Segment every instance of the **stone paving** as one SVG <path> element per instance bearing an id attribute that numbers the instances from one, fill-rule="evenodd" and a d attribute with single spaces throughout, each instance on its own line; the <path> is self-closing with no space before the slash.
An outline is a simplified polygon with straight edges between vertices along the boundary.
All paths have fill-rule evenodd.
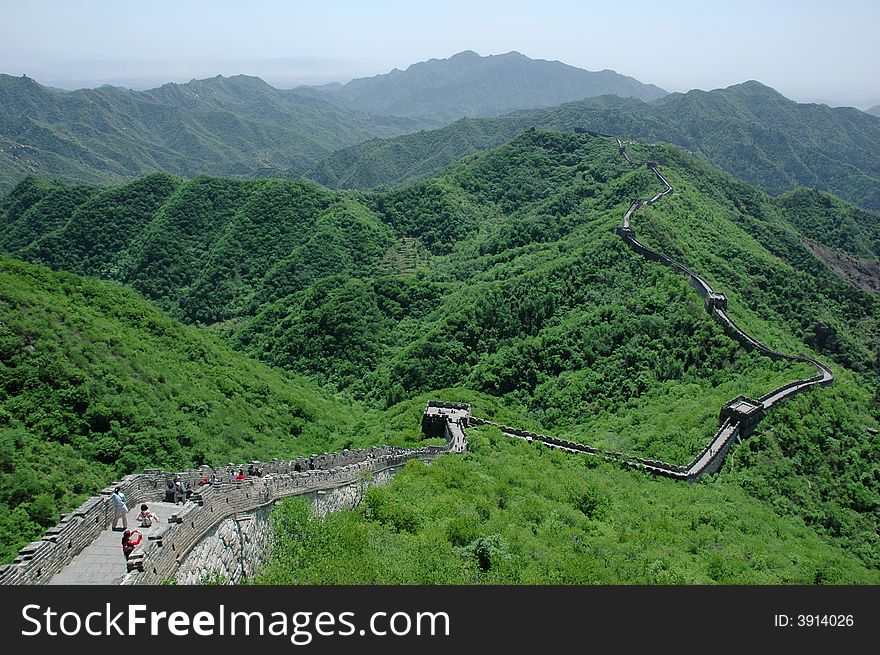
<path id="1" fill-rule="evenodd" d="M 57 585 L 71 584 L 86 585 L 119 584 L 127 570 L 121 544 L 123 529 L 114 530 L 107 528 L 90 544 L 50 580 L 48 584 Z M 144 541 L 152 534 L 156 534 L 166 529 L 169 517 L 180 510 L 183 506 L 162 502 L 149 502 L 149 507 L 159 518 L 159 523 L 147 528 L 140 528 L 136 518 L 140 511 L 139 505 L 127 513 L 129 529 L 137 529 L 142 533 Z"/>

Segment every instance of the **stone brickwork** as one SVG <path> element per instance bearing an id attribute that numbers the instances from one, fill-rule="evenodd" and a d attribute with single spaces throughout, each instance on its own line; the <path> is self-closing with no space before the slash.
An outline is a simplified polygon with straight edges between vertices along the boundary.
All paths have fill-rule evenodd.
<path id="1" fill-rule="evenodd" d="M 271 503 L 280 498 L 326 491 L 366 480 L 387 469 L 398 468 L 411 459 L 430 461 L 449 452 L 449 444 L 411 449 L 381 449 L 383 453 L 375 456 L 369 451 L 358 451 L 363 456 L 340 458 L 348 463 L 325 469 L 272 473 L 239 481 L 211 485 L 202 492 L 197 503 L 187 504 L 159 537 L 137 547 L 128 561 L 129 573 L 123 580 L 122 584 L 159 584 L 174 577 L 178 566 L 182 560 L 201 538 L 224 519 Z"/>
<path id="2" fill-rule="evenodd" d="M 454 443 L 450 440 L 446 445 L 415 448 L 380 447 L 260 463 L 263 475 L 230 482 L 223 467 L 205 467 L 177 472 L 154 470 L 127 476 L 103 489 L 100 495 L 90 498 L 74 511 L 63 516 L 59 524 L 47 530 L 42 539 L 26 546 L 12 563 L 0 567 L 0 585 L 31 584 L 46 584 L 99 536 L 110 528 L 113 514 L 108 497 L 119 485 L 130 507 L 162 501 L 169 483 L 177 476 L 198 489 L 162 529 L 151 534 L 135 550 L 128 561 L 129 572 L 123 579 L 122 584 L 157 584 L 174 577 L 179 564 L 197 543 L 225 520 L 272 504 L 277 499 L 294 495 L 317 495 L 371 479 L 379 479 L 413 458 L 429 462 L 453 450 Z M 315 503 L 318 510 L 345 502 L 340 499 L 355 492 L 351 490 Z M 199 488 L 198 481 L 213 476 L 218 481 Z"/>
<path id="3" fill-rule="evenodd" d="M 218 525 L 205 534 L 181 561 L 175 576 L 177 584 L 191 585 L 209 582 L 235 584 L 252 578 L 268 560 L 272 539 L 270 514 L 275 502 L 225 519 Z M 377 472 L 370 477 L 340 487 L 303 494 L 310 500 L 313 512 L 318 516 L 355 507 L 362 502 L 367 488 L 386 484 L 399 469 L 389 468 Z"/>
<path id="4" fill-rule="evenodd" d="M 202 584 L 209 582 L 234 584 L 250 578 L 264 565 L 267 559 L 271 540 L 271 533 L 269 517 L 272 506 L 267 506 L 225 519 L 202 538 L 182 561 L 176 572 L 176 583 L 185 585 Z"/>

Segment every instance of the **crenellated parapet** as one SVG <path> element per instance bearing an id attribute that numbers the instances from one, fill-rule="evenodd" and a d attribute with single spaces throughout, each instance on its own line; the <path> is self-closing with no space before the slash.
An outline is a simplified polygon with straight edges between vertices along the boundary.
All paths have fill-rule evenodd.
<path id="1" fill-rule="evenodd" d="M 380 473 L 392 472 L 411 460 L 430 462 L 451 451 L 452 442 L 442 446 L 427 446 L 419 448 L 387 448 L 353 451 L 344 458 L 347 462 L 326 468 L 317 468 L 304 471 L 293 470 L 289 463 L 280 467 L 283 471 L 266 473 L 262 476 L 209 485 L 201 492 L 198 502 L 188 504 L 172 517 L 167 528 L 154 534 L 135 549 L 128 561 L 128 573 L 122 581 L 123 585 L 159 584 L 174 577 L 177 568 L 195 545 L 213 528 L 226 519 L 270 505 L 283 498 L 321 493 L 352 485 L 364 484 Z"/>
<path id="2" fill-rule="evenodd" d="M 45 584 L 112 525 L 113 513 L 109 498 L 117 486 L 124 493 L 129 507 L 162 501 L 173 481 L 179 478 L 192 488 L 189 498 L 161 529 L 150 532 L 148 538 L 136 547 L 127 564 L 129 571 L 123 584 L 154 584 L 171 578 L 178 563 L 199 539 L 225 518 L 271 504 L 282 497 L 318 493 L 357 483 L 381 472 L 397 469 L 411 459 L 429 462 L 449 452 L 457 452 L 461 445 L 452 438 L 445 445 L 408 448 L 386 446 L 313 455 L 294 459 L 257 463 L 261 475 L 250 475 L 241 480 L 230 480 L 225 466 L 211 467 L 206 466 L 175 472 L 152 469 L 126 476 L 87 500 L 74 511 L 62 516 L 59 524 L 47 530 L 43 537 L 21 549 L 13 563 L 0 567 L 0 585 Z"/>

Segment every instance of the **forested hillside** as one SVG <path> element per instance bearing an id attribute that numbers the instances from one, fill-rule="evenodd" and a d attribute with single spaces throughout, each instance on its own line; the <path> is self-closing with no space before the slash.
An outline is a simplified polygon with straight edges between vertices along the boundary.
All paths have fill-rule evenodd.
<path id="1" fill-rule="evenodd" d="M 14 256 L 128 284 L 178 318 L 212 327 L 238 349 L 387 411 L 388 422 L 408 411 L 414 430 L 424 396 L 452 386 L 444 395 L 473 402 L 482 416 L 507 412 L 511 424 L 684 464 L 701 447 L 716 427 L 718 406 L 738 394 L 757 396 L 806 371 L 744 351 L 707 316 L 698 297 L 680 276 L 631 252 L 613 231 L 633 196 L 650 197 L 657 183 L 648 169 L 632 169 L 620 156 L 614 139 L 530 130 L 503 147 L 458 163 L 434 178 L 385 192 L 341 192 L 290 180 L 235 181 L 203 177 L 188 181 L 158 174 L 121 187 L 94 189 L 27 179 L 0 202 L 1 247 Z M 798 523 L 875 570 L 880 559 L 876 532 L 880 499 L 876 454 L 878 447 L 878 332 L 876 296 L 859 288 L 813 252 L 813 244 L 855 258 L 876 253 L 876 234 L 862 225 L 868 214 L 822 194 L 795 194 L 777 199 L 736 180 L 702 160 L 672 146 L 628 146 L 637 159 L 657 161 L 677 192 L 638 214 L 640 239 L 684 261 L 729 297 L 731 315 L 752 334 L 782 351 L 816 353 L 835 366 L 836 385 L 798 398 L 769 417 L 721 470 L 731 498 L 759 499 L 748 525 L 764 525 L 770 510 L 783 522 L 777 530 L 794 540 Z M 507 474 L 477 453 L 467 475 L 494 477 L 502 485 Z M 785 574 L 779 561 L 766 581 L 824 579 L 818 568 Z M 474 529 L 487 538 L 499 532 L 490 511 Z M 535 455 L 514 450 L 511 461 L 526 467 Z M 862 579 L 835 565 L 830 580 Z M 681 579 L 706 580 L 683 564 Z M 504 512 L 496 520 L 513 525 L 517 515 Z M 423 479 L 425 498 L 433 494 L 429 475 Z M 703 520 L 695 515 L 681 521 L 696 527 Z"/>
<path id="2" fill-rule="evenodd" d="M 368 443 L 373 435 L 365 426 L 366 415 L 348 403 L 340 403 L 305 379 L 284 374 L 236 352 L 207 332 L 179 324 L 129 289 L 0 257 L 0 520 L 0 558 L 5 561 L 58 520 L 58 511 L 67 511 L 120 475 L 154 467 L 182 468 L 203 463 L 218 464 L 317 452 Z M 385 435 L 385 442 L 399 437 Z"/>
<path id="3" fill-rule="evenodd" d="M 313 162 L 336 149 L 378 136 L 392 136 L 436 123 L 372 116 L 315 98 L 278 90 L 253 76 L 215 77 L 141 92 L 108 86 L 69 92 L 46 88 L 29 78 L 0 75 L 0 192 L 5 192 L 28 173 L 75 182 L 102 184 L 116 183 L 159 170 L 189 177 L 200 173 L 241 177 L 264 175 Z"/>
<path id="4" fill-rule="evenodd" d="M 723 89 L 673 94 L 652 102 L 607 96 L 587 99 L 547 110 L 518 113 L 493 119 L 465 119 L 440 129 L 389 139 L 376 139 L 341 150 L 313 166 L 293 170 L 293 175 L 302 175 L 329 186 L 344 188 L 388 187 L 436 173 L 459 158 L 500 145 L 527 127 L 568 130 L 581 129 L 672 143 L 703 156 L 735 176 L 775 195 L 801 185 L 829 191 L 863 208 L 880 211 L 880 120 L 854 109 L 796 103 L 758 82 L 748 82 Z"/>

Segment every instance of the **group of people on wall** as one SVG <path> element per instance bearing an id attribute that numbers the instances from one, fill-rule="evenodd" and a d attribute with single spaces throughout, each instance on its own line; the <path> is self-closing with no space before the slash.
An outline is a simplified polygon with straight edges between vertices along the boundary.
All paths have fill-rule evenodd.
<path id="1" fill-rule="evenodd" d="M 123 534 L 121 542 L 124 556 L 127 560 L 138 544 L 142 541 L 143 535 L 141 531 L 137 529 L 133 530 L 129 529 L 127 514 L 129 510 L 124 492 L 117 486 L 110 497 L 110 502 L 114 512 L 112 531 L 122 530 Z M 144 503 L 140 507 L 140 511 L 136 518 L 140 528 L 151 528 L 154 524 L 158 525 L 160 520 L 157 514 L 149 508 L 148 504 Z M 119 527 L 120 521 L 122 525 Z"/>
<path id="2" fill-rule="evenodd" d="M 122 530 L 122 549 L 126 561 L 143 538 L 143 533 L 138 529 L 130 530 L 128 522 L 129 509 L 125 495 L 120 487 L 116 487 L 109 499 L 114 515 L 112 526 L 113 531 Z M 173 479 L 168 481 L 164 501 L 169 503 L 184 504 L 196 491 L 196 487 L 189 481 L 183 481 L 179 475 L 175 475 Z M 237 467 L 231 463 L 226 467 L 229 482 L 244 480 L 248 477 L 262 477 L 263 471 L 258 462 L 252 462 L 248 465 L 246 473 L 243 465 Z M 140 512 L 136 518 L 140 528 L 147 529 L 160 524 L 160 517 L 145 503 L 140 505 Z M 220 481 L 213 469 L 207 476 L 208 467 L 205 465 L 205 475 L 196 482 L 198 487 L 203 487 Z"/>

